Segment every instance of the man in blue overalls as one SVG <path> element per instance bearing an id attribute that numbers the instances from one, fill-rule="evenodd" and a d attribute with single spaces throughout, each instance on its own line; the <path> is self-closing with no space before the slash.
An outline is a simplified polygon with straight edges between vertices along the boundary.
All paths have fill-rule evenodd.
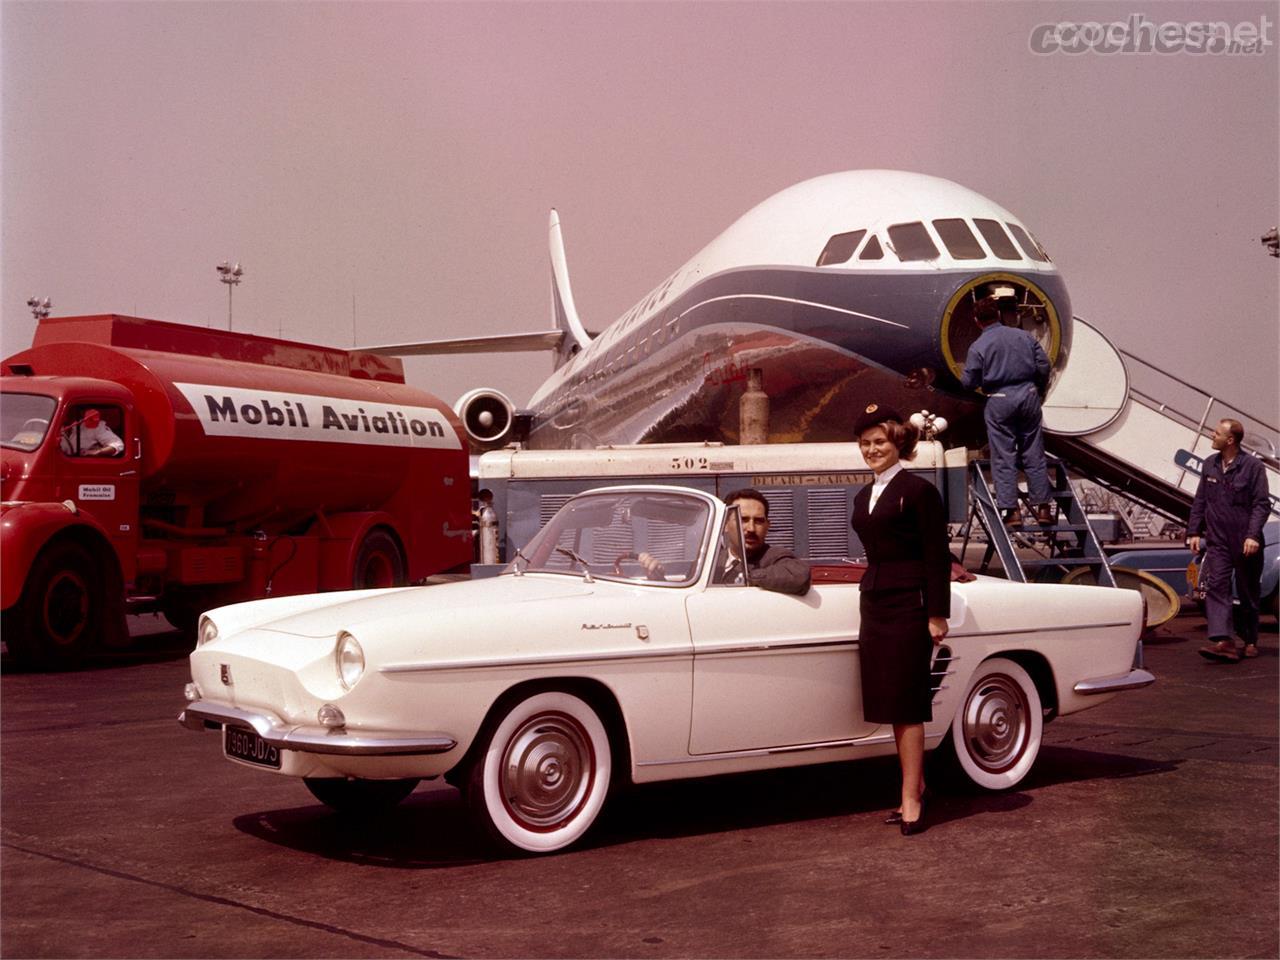
<path id="1" fill-rule="evenodd" d="M 1265 466 L 1257 458 L 1240 450 L 1244 427 L 1234 419 L 1223 419 L 1214 430 L 1212 444 L 1218 452 L 1205 460 L 1187 526 L 1189 548 L 1198 555 L 1203 542 L 1205 554 L 1201 569 L 1205 593 L 1208 644 L 1199 652 L 1207 659 L 1217 662 L 1238 662 L 1240 656 L 1231 637 L 1232 607 L 1232 573 L 1235 577 L 1235 591 L 1240 607 L 1237 623 L 1247 657 L 1256 657 L 1264 539 L 1262 529 L 1271 509 Z"/>
<path id="2" fill-rule="evenodd" d="M 1041 403 L 1049 381 L 1050 361 L 1033 334 L 1002 322 L 1002 303 L 1013 307 L 1012 288 L 998 287 L 976 304 L 975 320 L 982 332 L 968 351 L 961 381 L 966 390 L 981 389 L 988 397 L 984 412 L 997 502 L 1007 526 L 1019 524 L 1017 476 L 1019 459 L 1026 474 L 1030 501 L 1035 507 L 1038 522 L 1051 524 L 1050 493 L 1043 442 Z"/>

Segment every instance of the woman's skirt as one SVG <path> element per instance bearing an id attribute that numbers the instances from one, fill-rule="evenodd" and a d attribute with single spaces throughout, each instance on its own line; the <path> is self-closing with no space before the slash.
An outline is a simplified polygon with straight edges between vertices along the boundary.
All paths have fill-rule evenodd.
<path id="1" fill-rule="evenodd" d="M 876 723 L 909 724 L 929 722 L 932 718 L 931 662 L 933 645 L 928 628 L 928 618 L 920 588 L 862 591 L 860 597 L 859 647 L 863 713 L 866 721 Z"/>

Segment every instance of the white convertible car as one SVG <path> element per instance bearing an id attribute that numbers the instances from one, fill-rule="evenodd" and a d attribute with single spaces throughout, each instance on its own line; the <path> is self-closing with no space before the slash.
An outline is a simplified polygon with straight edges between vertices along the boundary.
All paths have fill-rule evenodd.
<path id="1" fill-rule="evenodd" d="M 181 723 L 192 729 L 221 729 L 223 754 L 238 764 L 302 779 L 317 798 L 338 810 L 367 810 L 397 803 L 422 779 L 443 776 L 461 788 L 473 813 L 492 838 L 508 848 L 540 853 L 562 849 L 586 833 L 618 781 L 646 782 L 868 757 L 894 752 L 891 728 L 864 721 L 859 696 L 857 565 L 815 568 L 813 589 L 802 598 L 745 586 L 732 559 L 743 551 L 737 510 L 702 492 L 680 487 L 632 486 L 597 490 L 572 498 L 497 578 L 433 586 L 266 599 L 215 609 L 202 617 Z M 1139 663 L 1143 600 L 1135 591 L 1087 586 L 1031 585 L 979 578 L 954 584 L 951 631 L 934 662 L 934 721 L 926 727 L 927 744 L 951 750 L 964 773 L 983 788 L 1009 788 L 1024 779 L 1038 755 L 1043 723 L 1154 681 Z M 660 570 L 640 564 L 641 553 L 660 559 Z"/>

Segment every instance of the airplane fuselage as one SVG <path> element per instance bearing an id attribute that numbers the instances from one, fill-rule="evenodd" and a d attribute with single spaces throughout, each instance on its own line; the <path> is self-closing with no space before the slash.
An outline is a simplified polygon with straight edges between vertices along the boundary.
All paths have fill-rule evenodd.
<path id="1" fill-rule="evenodd" d="M 531 399 L 530 448 L 583 448 L 606 444 L 701 440 L 738 441 L 738 404 L 751 370 L 760 369 L 771 408 L 769 440 L 779 442 L 850 440 L 855 416 L 871 401 L 910 412 L 926 408 L 951 420 L 950 443 L 982 444 L 981 399 L 958 383 L 966 351 L 977 335 L 972 306 L 990 284 L 1003 283 L 1016 290 L 1020 325 L 1038 337 L 1057 373 L 1065 364 L 1070 344 L 1071 307 L 1065 283 L 1043 250 L 1011 213 L 949 180 L 892 171 L 854 171 L 817 178 L 784 190 L 746 214 L 594 340 L 572 353 Z"/>

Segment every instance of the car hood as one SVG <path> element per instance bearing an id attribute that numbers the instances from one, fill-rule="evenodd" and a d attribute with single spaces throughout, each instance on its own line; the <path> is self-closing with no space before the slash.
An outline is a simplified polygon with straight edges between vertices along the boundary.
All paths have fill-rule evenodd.
<path id="1" fill-rule="evenodd" d="M 339 630 L 356 630 L 380 622 L 411 624 L 420 621 L 425 612 L 435 616 L 462 609 L 493 609 L 497 607 L 585 597 L 599 592 L 603 583 L 585 584 L 580 578 L 561 576 L 504 576 L 395 590 L 361 591 L 359 596 L 324 595 L 315 597 L 318 605 L 255 625 L 258 629 L 309 637 L 331 637 Z M 511 617 L 520 617 L 519 611 L 512 611 Z"/>

